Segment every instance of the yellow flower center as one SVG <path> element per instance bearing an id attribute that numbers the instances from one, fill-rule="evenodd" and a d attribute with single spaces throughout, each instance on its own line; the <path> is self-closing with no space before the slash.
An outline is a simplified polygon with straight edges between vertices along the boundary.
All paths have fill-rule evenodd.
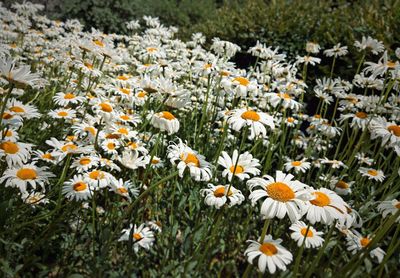
<path id="1" fill-rule="evenodd" d="M 64 152 L 72 151 L 77 149 L 78 147 L 75 145 L 71 143 L 72 144 L 67 144 L 62 147 L 61 150 Z"/>
<path id="2" fill-rule="evenodd" d="M 22 180 L 35 180 L 37 177 L 37 173 L 34 169 L 26 168 L 21 168 L 23 169 L 19 169 L 16 174 L 17 177 Z"/>
<path id="3" fill-rule="evenodd" d="M 248 79 L 243 77 L 237 77 L 232 81 L 235 81 L 239 83 L 240 85 L 245 86 L 246 86 L 250 83 Z"/>
<path id="4" fill-rule="evenodd" d="M 374 170 L 375 169 L 371 169 L 367 171 L 368 174 L 372 176 L 377 176 L 378 175 L 378 171 Z"/>
<path id="5" fill-rule="evenodd" d="M 124 94 L 129 95 L 130 93 L 130 89 L 126 88 L 119 88 L 119 91 L 123 93 Z"/>
<path id="6" fill-rule="evenodd" d="M 84 63 L 84 64 L 86 68 L 90 69 L 88 70 L 93 70 L 93 65 L 87 62 Z"/>
<path id="7" fill-rule="evenodd" d="M 340 180 L 336 183 L 336 187 L 339 188 L 343 189 L 347 189 L 349 188 L 349 184 L 343 181 L 344 180 Z"/>
<path id="8" fill-rule="evenodd" d="M 68 114 L 66 111 L 61 111 L 56 114 L 61 117 L 65 117 L 69 115 Z"/>
<path id="9" fill-rule="evenodd" d="M 400 202 L 397 202 L 395 205 L 396 208 L 399 209 L 400 209 Z"/>
<path id="10" fill-rule="evenodd" d="M 358 112 L 354 115 L 357 117 L 361 119 L 364 119 L 368 117 L 368 114 L 364 112 Z"/>
<path id="11" fill-rule="evenodd" d="M 317 191 L 312 194 L 316 197 L 315 199 L 310 201 L 310 203 L 316 206 L 325 207 L 323 206 L 328 206 L 330 203 L 331 202 L 329 197 L 325 193 Z"/>
<path id="12" fill-rule="evenodd" d="M 137 95 L 137 97 L 142 98 L 143 98 L 148 94 L 144 91 L 140 91 Z"/>
<path id="13" fill-rule="evenodd" d="M 104 47 L 105 45 L 102 41 L 98 40 L 94 40 L 93 43 L 100 47 Z"/>
<path id="14" fill-rule="evenodd" d="M 89 177 L 94 180 L 98 180 L 103 179 L 105 175 L 104 174 L 103 172 L 98 170 L 93 170 L 95 171 L 90 172 Z"/>
<path id="15" fill-rule="evenodd" d="M 118 193 L 123 194 L 129 193 L 128 192 L 128 190 L 124 187 L 121 187 L 117 188 Z"/>
<path id="16" fill-rule="evenodd" d="M 364 237 L 360 239 L 360 243 L 362 247 L 367 247 L 369 244 L 371 240 L 365 237 Z"/>
<path id="17" fill-rule="evenodd" d="M 121 115 L 120 118 L 121 119 L 125 121 L 130 120 L 130 116 L 126 115 Z"/>
<path id="18" fill-rule="evenodd" d="M 78 182 L 73 185 L 73 190 L 76 191 L 80 192 L 81 191 L 85 190 L 87 187 L 87 185 L 83 182 Z"/>
<path id="19" fill-rule="evenodd" d="M 195 165 L 197 167 L 199 167 L 200 163 L 199 164 L 199 160 L 195 154 L 191 153 L 186 153 L 188 154 L 182 154 L 180 155 L 180 159 L 186 163 L 187 164 L 191 163 Z"/>
<path id="20" fill-rule="evenodd" d="M 18 152 L 19 150 L 19 148 L 17 144 L 9 141 L 5 141 L 7 142 L 0 143 L 0 149 L 2 149 L 5 153 L 10 154 L 14 154 Z"/>
<path id="21" fill-rule="evenodd" d="M 141 240 L 143 238 L 139 233 L 135 233 L 131 236 L 133 236 L 133 238 L 137 241 Z"/>
<path id="22" fill-rule="evenodd" d="M 94 136 L 96 135 L 96 131 L 94 127 L 86 127 L 85 126 L 84 131 L 88 131 L 90 133 Z"/>
<path id="23" fill-rule="evenodd" d="M 99 104 L 101 108 L 102 111 L 109 113 L 113 111 L 113 109 L 111 105 L 107 103 L 104 102 Z"/>
<path id="24" fill-rule="evenodd" d="M 13 133 L 11 130 L 7 130 L 6 134 L 5 132 L 5 137 L 10 137 L 14 134 Z"/>
<path id="25" fill-rule="evenodd" d="M 291 96 L 287 93 L 278 93 L 278 95 L 279 97 L 287 100 L 291 99 Z"/>
<path id="26" fill-rule="evenodd" d="M 91 159 L 87 157 L 83 157 L 85 158 L 81 158 L 79 162 L 81 165 L 86 165 L 90 163 L 91 161 Z"/>
<path id="27" fill-rule="evenodd" d="M 230 168 L 230 172 L 234 174 L 240 174 L 244 172 L 244 168 L 242 166 L 238 165 L 236 165 L 236 169 L 235 170 L 235 165 L 232 165 Z"/>
<path id="28" fill-rule="evenodd" d="M 295 198 L 295 194 L 293 190 L 287 184 L 280 182 L 275 182 L 268 185 L 267 184 L 266 190 L 268 194 L 271 198 L 280 202 L 286 202 L 291 200 Z"/>
<path id="29" fill-rule="evenodd" d="M 13 118 L 13 115 L 9 113 L 5 112 L 4 112 L 2 116 L 3 119 L 8 120 Z"/>
<path id="30" fill-rule="evenodd" d="M 75 95 L 71 93 L 68 93 L 64 95 L 64 99 L 74 99 L 75 97 Z"/>
<path id="31" fill-rule="evenodd" d="M 46 153 L 41 156 L 44 160 L 45 159 L 54 160 L 54 158 L 50 153 Z"/>
<path id="32" fill-rule="evenodd" d="M 162 115 L 159 117 L 169 120 L 174 120 L 175 118 L 175 116 L 169 112 L 168 111 L 164 111 L 160 113 Z"/>
<path id="33" fill-rule="evenodd" d="M 287 120 L 289 123 L 292 123 L 296 120 L 292 117 L 288 117 Z"/>
<path id="34" fill-rule="evenodd" d="M 14 106 L 9 109 L 9 110 L 16 113 L 24 113 L 25 111 L 22 107 L 18 106 Z"/>
<path id="35" fill-rule="evenodd" d="M 152 164 L 157 164 L 161 161 L 158 159 L 157 159 L 153 158 L 151 161 Z"/>
<path id="36" fill-rule="evenodd" d="M 303 236 L 309 237 L 313 237 L 313 232 L 309 229 L 307 232 L 307 227 L 305 227 L 300 230 L 302 231 L 300 231 Z"/>
<path id="37" fill-rule="evenodd" d="M 216 188 L 213 193 L 215 197 L 220 198 L 224 196 L 225 196 L 225 187 L 223 186 L 219 186 L 218 188 L 217 186 L 217 190 Z M 228 196 L 230 196 L 234 193 L 230 190 L 229 189 Z"/>
<path id="38" fill-rule="evenodd" d="M 390 68 L 394 68 L 396 65 L 396 63 L 392 61 L 388 61 L 387 63 L 387 67 Z"/>
<path id="39" fill-rule="evenodd" d="M 248 110 L 250 111 L 244 111 L 246 112 L 242 113 L 241 117 L 246 120 L 259 121 L 260 119 L 260 117 L 258 113 L 254 111 Z"/>
<path id="40" fill-rule="evenodd" d="M 270 243 L 264 243 L 260 245 L 259 250 L 260 251 L 264 254 L 268 256 L 272 256 L 276 254 L 278 251 L 278 250 L 274 244 Z"/>
<path id="41" fill-rule="evenodd" d="M 390 125 L 390 126 L 386 128 L 393 134 L 398 137 L 400 137 L 400 126 L 396 125 Z"/>
<path id="42" fill-rule="evenodd" d="M 157 49 L 156 47 L 148 47 L 147 50 L 149 53 L 152 53 L 158 50 Z"/>
<path id="43" fill-rule="evenodd" d="M 119 127 L 118 132 L 122 134 L 127 135 L 129 134 L 129 131 L 125 128 L 120 128 Z"/>
<path id="44" fill-rule="evenodd" d="M 129 77 L 124 75 L 119 76 L 115 77 L 119 80 L 125 81 L 129 79 Z"/>
<path id="45" fill-rule="evenodd" d="M 300 161 L 294 161 L 290 163 L 292 164 L 291 165 L 295 167 L 297 167 L 301 165 L 303 163 Z"/>
<path id="46" fill-rule="evenodd" d="M 110 150 L 114 150 L 115 148 L 115 144 L 113 142 L 109 142 L 107 145 L 107 148 Z"/>

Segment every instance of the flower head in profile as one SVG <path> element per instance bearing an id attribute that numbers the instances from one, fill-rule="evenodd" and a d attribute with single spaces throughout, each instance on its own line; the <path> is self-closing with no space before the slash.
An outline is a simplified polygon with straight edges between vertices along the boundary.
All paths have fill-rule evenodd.
<path id="1" fill-rule="evenodd" d="M 286 269 L 286 265 L 290 264 L 293 259 L 293 255 L 285 248 L 281 245 L 282 239 L 274 240 L 271 235 L 267 235 L 263 241 L 263 244 L 256 241 L 248 240 L 250 243 L 249 247 L 246 249 L 245 254 L 249 263 L 251 264 L 255 264 L 254 260 L 258 258 L 257 266 L 260 272 L 264 273 L 268 266 L 268 270 L 271 274 L 275 273 L 277 268 L 283 271 L 287 270 Z"/>
<path id="2" fill-rule="evenodd" d="M 228 202 L 229 207 L 241 204 L 245 198 L 241 192 L 241 191 L 229 185 L 220 185 L 214 186 L 213 184 L 209 184 L 207 189 L 202 189 L 200 192 L 205 198 L 204 202 L 209 206 L 213 206 L 218 209 Z"/>
<path id="3" fill-rule="evenodd" d="M 223 177 L 227 176 L 229 181 L 231 181 L 233 176 L 235 176 L 242 180 L 250 178 L 250 174 L 255 175 L 259 175 L 260 171 L 257 167 L 261 166 L 258 159 L 253 158 L 253 156 L 248 152 L 239 155 L 238 150 L 234 150 L 232 158 L 223 150 L 222 155 L 218 158 L 218 164 L 225 168 L 222 173 Z"/>
<path id="4" fill-rule="evenodd" d="M 294 176 L 290 174 L 285 174 L 280 171 L 276 171 L 276 178 L 266 175 L 262 178 L 253 178 L 247 182 L 247 184 L 252 192 L 249 197 L 253 205 L 259 200 L 265 198 L 261 206 L 261 214 L 270 219 L 276 217 L 280 219 L 284 218 L 287 214 L 291 221 L 294 222 L 301 218 L 305 212 L 306 204 L 305 202 L 312 198 L 309 193 L 308 186 L 296 180 L 293 180 Z M 252 190 L 255 188 L 259 188 L 261 189 Z"/>
<path id="5" fill-rule="evenodd" d="M 16 61 L 9 58 L 0 61 L 0 75 L 4 78 L 10 83 L 14 84 L 17 88 L 23 88 L 27 86 L 34 86 L 40 79 L 39 75 L 35 73 L 31 73 L 30 66 L 26 65 L 22 65 L 18 67 L 16 65 Z"/>

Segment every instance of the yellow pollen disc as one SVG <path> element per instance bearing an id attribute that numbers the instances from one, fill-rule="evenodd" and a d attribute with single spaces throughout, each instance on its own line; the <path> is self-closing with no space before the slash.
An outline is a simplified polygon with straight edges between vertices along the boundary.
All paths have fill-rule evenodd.
<path id="1" fill-rule="evenodd" d="M 24 113 L 25 111 L 22 107 L 18 106 L 14 106 L 8 109 L 11 111 L 17 113 Z"/>
<path id="2" fill-rule="evenodd" d="M 368 114 L 364 112 L 358 112 L 354 115 L 357 117 L 361 119 L 364 119 L 368 117 Z"/>
<path id="3" fill-rule="evenodd" d="M 81 191 L 85 190 L 87 187 L 87 185 L 83 182 L 78 182 L 73 185 L 73 190 L 76 191 L 80 192 Z"/>
<path id="4" fill-rule="evenodd" d="M 248 110 L 250 111 L 244 111 L 246 112 L 242 113 L 241 118 L 242 118 L 246 120 L 259 121 L 260 119 L 260 117 L 258 113 L 254 111 Z"/>
<path id="5" fill-rule="evenodd" d="M 114 150 L 115 148 L 115 144 L 111 142 L 110 141 L 107 145 L 107 148 L 111 150 Z"/>
<path id="6" fill-rule="evenodd" d="M 234 174 L 240 174 L 244 172 L 244 168 L 242 166 L 238 165 L 237 164 L 235 169 L 235 165 L 232 165 L 230 168 L 230 172 Z"/>
<path id="7" fill-rule="evenodd" d="M 339 180 L 336 184 L 336 187 L 339 188 L 344 189 L 348 189 L 349 187 L 348 183 L 344 182 L 343 180 Z"/>
<path id="8" fill-rule="evenodd" d="M 68 93 L 64 95 L 64 99 L 74 99 L 75 97 L 75 95 L 71 93 Z"/>
<path id="9" fill-rule="evenodd" d="M 356 98 L 352 97 L 347 97 L 344 99 L 354 104 L 356 104 L 358 101 Z"/>
<path id="10" fill-rule="evenodd" d="M 91 159 L 87 157 L 83 157 L 85 158 L 81 158 L 79 161 L 80 164 L 82 165 L 86 165 L 90 163 L 91 161 Z"/>
<path id="11" fill-rule="evenodd" d="M 126 88 L 121 88 L 118 90 L 124 94 L 129 95 L 130 93 L 130 89 Z"/>
<path id="12" fill-rule="evenodd" d="M 120 135 L 118 134 L 109 133 L 105 136 L 107 140 L 108 139 L 119 139 L 120 137 Z"/>
<path id="13" fill-rule="evenodd" d="M 118 132 L 122 134 L 127 135 L 129 134 L 129 131 L 125 128 L 120 128 L 119 127 Z"/>
<path id="14" fill-rule="evenodd" d="M 396 125 L 390 125 L 390 126 L 386 128 L 393 134 L 398 137 L 400 137 L 400 126 Z"/>
<path id="15" fill-rule="evenodd" d="M 187 153 L 189 154 L 182 154 L 180 155 L 180 159 L 186 163 L 187 164 L 192 163 L 190 164 L 194 164 L 194 166 L 199 167 L 200 163 L 199 164 L 199 160 L 196 155 L 192 153 Z"/>
<path id="16" fill-rule="evenodd" d="M 130 120 L 130 116 L 126 115 L 121 115 L 120 118 L 121 119 L 125 121 Z"/>
<path id="17" fill-rule="evenodd" d="M 13 115 L 9 113 L 5 112 L 4 112 L 2 116 L 3 119 L 8 120 L 13 118 Z"/>
<path id="18" fill-rule="evenodd" d="M 120 80 L 125 81 L 129 79 L 130 78 L 124 75 L 120 75 L 122 76 L 118 76 L 117 79 Z"/>
<path id="19" fill-rule="evenodd" d="M 289 123 L 292 123 L 296 120 L 292 117 L 288 117 L 287 120 Z"/>
<path id="20" fill-rule="evenodd" d="M 245 86 L 246 86 L 250 83 L 248 79 L 243 77 L 237 77 L 232 81 L 235 81 L 239 83 L 240 85 Z"/>
<path id="21" fill-rule="evenodd" d="M 317 114 L 313 116 L 315 117 L 314 118 L 320 119 L 321 117 L 321 115 Z"/>
<path id="22" fill-rule="evenodd" d="M 362 247 L 367 247 L 369 244 L 371 240 L 365 237 L 364 237 L 360 239 L 360 243 Z"/>
<path id="23" fill-rule="evenodd" d="M 14 154 L 18 152 L 19 150 L 19 148 L 17 144 L 9 141 L 5 141 L 7 142 L 0 143 L 0 149 L 2 149 L 5 153 L 10 154 Z"/>
<path id="24" fill-rule="evenodd" d="M 301 231 L 300 231 L 303 236 L 309 237 L 313 237 L 313 232 L 309 229 L 307 232 L 307 227 L 303 228 L 302 227 Z"/>
<path id="25" fill-rule="evenodd" d="M 398 209 L 400 209 L 400 203 L 399 201 L 396 205 L 395 203 L 395 207 Z"/>
<path id="26" fill-rule="evenodd" d="M 16 174 L 17 177 L 22 180 L 35 180 L 37 177 L 37 173 L 34 169 L 26 168 L 21 168 L 23 169 L 19 169 Z"/>
<path id="27" fill-rule="evenodd" d="M 157 48 L 153 47 L 149 47 L 148 46 L 147 51 L 151 53 L 157 51 Z"/>
<path id="28" fill-rule="evenodd" d="M 372 176 L 377 176 L 378 175 L 378 171 L 374 170 L 375 169 L 371 169 L 367 171 L 368 174 Z"/>
<path id="29" fill-rule="evenodd" d="M 139 233 L 135 233 L 131 236 L 133 236 L 133 238 L 137 241 L 141 240 L 143 238 Z"/>
<path id="30" fill-rule="evenodd" d="M 88 70 L 93 70 L 93 65 L 89 63 L 85 62 L 84 64 L 86 68 L 90 69 Z"/>
<path id="31" fill-rule="evenodd" d="M 396 65 L 396 63 L 392 61 L 388 61 L 387 63 L 387 67 L 390 68 L 394 68 Z"/>
<path id="32" fill-rule="evenodd" d="M 202 67 L 205 69 L 208 69 L 212 67 L 212 65 L 210 64 L 206 64 Z"/>
<path id="33" fill-rule="evenodd" d="M 140 91 L 137 95 L 137 97 L 143 98 L 148 94 L 146 92 L 142 91 Z"/>
<path id="34" fill-rule="evenodd" d="M 260 245 L 259 250 L 260 251 L 264 254 L 268 256 L 272 256 L 276 254 L 278 251 L 274 244 L 270 243 L 264 243 Z"/>
<path id="35" fill-rule="evenodd" d="M 7 130 L 6 135 L 5 133 L 5 137 L 10 137 L 14 134 L 13 133 L 11 130 Z"/>
<path id="36" fill-rule="evenodd" d="M 91 127 L 86 127 L 85 126 L 84 131 L 88 131 L 90 133 L 94 136 L 96 135 L 96 131 L 95 128 Z"/>
<path id="37" fill-rule="evenodd" d="M 275 182 L 266 186 L 266 190 L 268 194 L 271 198 L 280 202 L 286 202 L 291 200 L 295 198 L 295 194 L 293 190 L 286 184 L 281 182 Z"/>
<path id="38" fill-rule="evenodd" d="M 56 114 L 61 117 L 65 117 L 69 115 L 68 114 L 66 111 L 61 111 Z"/>
<path id="39" fill-rule="evenodd" d="M 72 141 L 76 140 L 76 137 L 74 135 L 70 135 L 66 137 L 67 142 L 68 141 Z"/>
<path id="40" fill-rule="evenodd" d="M 221 71 L 220 74 L 222 76 L 228 76 L 231 74 L 229 72 L 225 71 Z"/>
<path id="41" fill-rule="evenodd" d="M 94 43 L 95 44 L 100 47 L 104 47 L 105 46 L 103 42 L 99 40 L 95 40 L 93 41 Z"/>
<path id="42" fill-rule="evenodd" d="M 164 111 L 160 113 L 162 115 L 159 117 L 169 120 L 174 120 L 175 118 L 175 116 L 169 112 L 168 111 Z"/>
<path id="43" fill-rule="evenodd" d="M 102 111 L 107 112 L 109 113 L 113 111 L 113 109 L 111 105 L 107 103 L 103 103 L 105 102 L 99 104 L 101 108 Z"/>
<path id="44" fill-rule="evenodd" d="M 122 187 L 118 188 L 117 189 L 118 193 L 123 194 L 129 193 L 128 192 L 128 190 L 126 188 Z"/>
<path id="45" fill-rule="evenodd" d="M 215 197 L 220 198 L 224 196 L 225 196 L 225 187 L 223 186 L 219 186 L 218 188 L 217 186 L 217 190 L 216 188 L 213 193 Z M 231 190 L 228 192 L 228 196 L 231 196 L 233 194 Z"/>
<path id="46" fill-rule="evenodd" d="M 161 161 L 159 159 L 155 159 L 153 158 L 151 162 L 153 164 L 157 164 Z"/>
<path id="47" fill-rule="evenodd" d="M 133 149 L 137 149 L 138 147 L 137 143 L 135 142 L 130 142 L 129 141 L 128 146 Z"/>
<path id="48" fill-rule="evenodd" d="M 290 163 L 292 164 L 291 165 L 295 167 L 299 166 L 303 163 L 300 161 L 294 161 Z"/>
<path id="49" fill-rule="evenodd" d="M 46 153 L 42 155 L 42 158 L 45 159 L 54 160 L 54 158 L 50 153 Z"/>
<path id="50" fill-rule="evenodd" d="M 326 194 L 322 192 L 317 191 L 312 194 L 315 195 L 316 198 L 315 199 L 310 201 L 310 203 L 316 206 L 325 207 L 323 206 L 328 206 L 330 203 L 330 199 Z"/>
<path id="51" fill-rule="evenodd" d="M 78 148 L 76 145 L 72 144 L 67 144 L 65 145 L 60 149 L 64 152 L 66 152 L 74 150 Z"/>
<path id="52" fill-rule="evenodd" d="M 278 93 L 279 97 L 287 100 L 291 99 L 291 96 L 287 93 Z"/>
<path id="53" fill-rule="evenodd" d="M 93 170 L 95 171 L 90 172 L 89 177 L 94 180 L 99 180 L 104 178 L 104 174 L 103 172 L 98 170 Z"/>

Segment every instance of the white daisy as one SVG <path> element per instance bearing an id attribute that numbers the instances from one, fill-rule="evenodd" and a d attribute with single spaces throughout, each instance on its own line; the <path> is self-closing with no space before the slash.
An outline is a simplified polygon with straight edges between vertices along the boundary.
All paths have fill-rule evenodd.
<path id="1" fill-rule="evenodd" d="M 218 159 L 218 164 L 225 168 L 222 173 L 222 177 L 228 176 L 228 180 L 231 181 L 233 176 L 235 176 L 242 180 L 250 178 L 249 174 L 258 175 L 261 171 L 256 168 L 260 166 L 258 159 L 253 158 L 253 156 L 248 152 L 238 155 L 238 150 L 234 150 L 233 153 L 232 158 L 223 150 L 222 155 Z"/>
<path id="2" fill-rule="evenodd" d="M 290 226 L 289 229 L 293 231 L 291 234 L 291 238 L 294 239 L 299 247 L 303 244 L 303 240 L 304 242 L 305 248 L 316 248 L 322 246 L 324 239 L 320 236 L 324 233 L 322 232 L 318 232 L 311 226 L 308 227 L 305 223 L 301 221 L 297 221 Z"/>
<path id="3" fill-rule="evenodd" d="M 224 205 L 228 200 L 228 205 L 231 207 L 235 205 L 239 205 L 243 202 L 245 198 L 241 192 L 232 186 L 228 185 L 219 185 L 215 186 L 212 184 L 208 184 L 208 188 L 200 190 L 200 194 L 205 198 L 204 202 L 209 206 L 213 206 L 218 209 Z M 228 191 L 229 188 L 229 193 Z"/>

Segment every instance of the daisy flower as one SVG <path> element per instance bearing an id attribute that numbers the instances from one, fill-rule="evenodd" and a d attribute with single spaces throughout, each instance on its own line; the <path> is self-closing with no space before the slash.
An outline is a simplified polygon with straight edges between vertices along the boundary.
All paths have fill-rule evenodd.
<path id="1" fill-rule="evenodd" d="M 79 158 L 75 159 L 71 165 L 71 168 L 75 168 L 76 169 L 78 173 L 86 172 L 90 169 L 94 167 L 97 167 L 99 162 L 99 158 L 95 156 L 93 156 L 81 155 Z"/>
<path id="2" fill-rule="evenodd" d="M 378 211 L 383 214 L 382 215 L 384 218 L 388 216 L 390 214 L 394 215 L 395 214 L 400 210 L 400 201 L 396 200 L 398 199 L 394 199 L 392 200 L 386 201 L 382 201 L 378 206 Z M 400 222 L 400 217 L 395 221 Z"/>
<path id="3" fill-rule="evenodd" d="M 268 270 L 271 274 L 275 273 L 277 268 L 283 271 L 287 270 L 285 266 L 291 263 L 293 259 L 293 255 L 285 248 L 281 245 L 282 239 L 274 240 L 271 235 L 267 235 L 264 240 L 262 244 L 258 242 L 252 240 L 248 240 L 250 243 L 249 247 L 246 249 L 245 254 L 249 263 L 254 265 L 254 260 L 258 257 L 258 268 L 260 272 L 264 273 L 268 266 Z"/>
<path id="4" fill-rule="evenodd" d="M 68 108 L 61 108 L 59 109 L 53 110 L 48 113 L 49 116 L 56 119 L 60 119 L 71 120 L 75 118 L 76 116 L 76 111 Z"/>
<path id="5" fill-rule="evenodd" d="M 223 150 L 222 155 L 218 159 L 218 164 L 225 168 L 222 173 L 222 177 L 228 176 L 228 180 L 231 181 L 233 176 L 235 176 L 242 180 L 250 178 L 249 174 L 258 175 L 261 171 L 256 168 L 260 166 L 258 159 L 253 158 L 253 156 L 248 152 L 239 155 L 238 150 L 234 150 L 233 153 L 232 158 Z"/>
<path id="6" fill-rule="evenodd" d="M 378 137 L 382 137 L 382 146 L 386 144 L 386 143 L 393 144 L 400 144 L 400 126 L 393 122 L 389 122 L 383 117 L 379 117 L 371 120 L 369 128 L 371 132 L 371 138 L 374 139 Z"/>
<path id="7" fill-rule="evenodd" d="M 332 190 L 334 190 L 337 194 L 342 195 L 346 195 L 351 194 L 352 190 L 351 191 L 351 186 L 355 183 L 354 181 L 348 182 L 346 182 L 343 180 L 333 177 L 330 182 L 330 186 Z"/>
<path id="8" fill-rule="evenodd" d="M 33 159 L 33 161 L 36 161 L 41 160 L 52 164 L 56 164 L 56 159 L 51 152 L 44 152 L 40 150 L 36 150 L 38 151 L 33 151 L 33 153 L 35 156 Z"/>
<path id="9" fill-rule="evenodd" d="M 139 152 L 128 150 L 124 150 L 126 151 L 123 151 L 122 155 L 119 159 L 120 163 L 124 166 L 130 169 L 134 170 L 139 168 L 140 167 L 145 168 L 148 163 L 148 159 L 144 156 L 139 156 Z"/>
<path id="10" fill-rule="evenodd" d="M 230 208 L 235 205 L 239 205 L 243 202 L 245 198 L 241 192 L 232 186 L 228 185 L 219 185 L 215 186 L 212 184 L 208 184 L 208 188 L 200 190 L 200 194 L 205 198 L 204 202 L 209 206 L 214 206 L 217 210 L 221 207 L 229 200 L 228 204 Z M 229 188 L 229 193 L 228 191 Z"/>
<path id="11" fill-rule="evenodd" d="M 21 88 L 28 86 L 33 86 L 41 79 L 37 73 L 31 73 L 30 66 L 24 65 L 16 67 L 16 61 L 9 58 L 8 59 L 4 59 L 0 61 L 0 76 L 5 78 L 9 83 L 13 83 L 16 87 Z"/>
<path id="12" fill-rule="evenodd" d="M 122 234 L 118 241 L 129 241 L 129 238 L 132 237 L 133 244 L 133 248 L 135 252 L 138 252 L 139 248 L 140 247 L 149 250 L 153 244 L 155 240 L 153 230 L 152 232 L 150 228 L 144 226 L 146 225 L 145 224 L 141 224 L 138 228 L 135 224 L 134 227 L 131 223 L 130 228 L 122 230 Z"/>
<path id="13" fill-rule="evenodd" d="M 94 190 L 107 187 L 110 183 L 113 177 L 112 175 L 106 172 L 96 169 L 91 171 L 84 174 L 85 179 L 89 185 Z"/>
<path id="14" fill-rule="evenodd" d="M 347 243 L 347 250 L 351 252 L 352 254 L 356 254 L 358 251 L 368 247 L 372 239 L 369 237 L 364 237 L 359 233 L 353 229 L 353 233 L 349 235 L 346 237 Z M 380 248 L 379 247 L 370 251 L 370 256 L 377 259 L 378 263 L 381 263 L 386 253 Z"/>
<path id="15" fill-rule="evenodd" d="M 49 199 L 44 196 L 46 195 L 40 192 L 23 192 L 21 195 L 21 199 L 25 202 L 23 203 L 29 204 L 33 206 L 36 206 L 40 204 L 45 204 L 49 203 Z"/>
<path id="16" fill-rule="evenodd" d="M 306 45 L 306 50 L 309 54 L 310 53 L 316 54 L 319 53 L 319 52 L 321 48 L 319 44 L 317 43 L 311 42 L 307 42 Z"/>
<path id="17" fill-rule="evenodd" d="M 67 198 L 71 200 L 77 200 L 75 201 L 86 200 L 90 198 L 91 198 L 91 191 L 89 188 L 89 183 L 88 183 L 86 178 L 85 178 L 81 175 L 75 175 L 73 178 L 66 182 L 64 184 L 62 191 L 63 195 Z"/>
<path id="18" fill-rule="evenodd" d="M 336 57 L 344 56 L 348 53 L 348 49 L 347 46 L 341 46 L 341 43 L 339 43 L 332 48 L 333 49 L 328 49 L 323 52 L 327 57 L 333 57 L 338 58 Z"/>
<path id="19" fill-rule="evenodd" d="M 81 96 L 79 96 L 71 92 L 66 93 L 60 92 L 53 97 L 53 99 L 55 103 L 56 104 L 64 107 L 73 104 L 77 104 L 81 103 L 85 101 L 85 98 Z"/>
<path id="20" fill-rule="evenodd" d="M 167 111 L 161 111 L 163 112 L 155 113 L 152 118 L 151 122 L 154 127 L 158 128 L 162 131 L 166 131 L 170 135 L 175 133 L 179 131 L 180 124 L 177 118 L 171 113 Z"/>
<path id="21" fill-rule="evenodd" d="M 25 104 L 15 99 L 11 99 L 7 105 L 7 111 L 8 111 L 13 114 L 17 115 L 25 119 L 28 119 L 37 118 L 41 116 L 36 107 L 32 106 L 34 105 Z"/>
<path id="22" fill-rule="evenodd" d="M 326 158 L 321 159 L 321 161 L 319 161 L 323 164 L 327 164 L 329 165 L 334 169 L 338 169 L 342 167 L 343 168 L 347 168 L 347 167 L 342 161 L 336 160 L 331 160 L 325 157 Z"/>
<path id="23" fill-rule="evenodd" d="M 319 189 L 310 191 L 313 197 L 307 204 L 306 215 L 307 220 L 314 224 L 318 222 L 322 222 L 324 224 L 330 224 L 336 219 L 340 219 L 345 217 L 347 213 L 346 204 L 341 197 L 334 192 L 328 189 L 324 188 Z"/>
<path id="24" fill-rule="evenodd" d="M 44 191 L 44 184 L 48 183 L 48 179 L 56 176 L 52 173 L 47 171 L 47 167 L 38 167 L 33 163 L 28 164 L 24 164 L 15 166 L 9 168 L 4 172 L 2 177 L 0 177 L 0 183 L 5 182 L 6 187 L 10 186 L 11 187 L 17 187 L 22 193 L 27 191 L 27 186 L 29 185 L 36 190 L 37 185 L 41 186 Z"/>
<path id="25" fill-rule="evenodd" d="M 131 201 L 130 193 L 135 197 L 137 197 L 139 193 L 139 190 L 134 188 L 132 188 L 132 183 L 129 181 L 124 182 L 122 179 L 116 180 L 118 179 L 113 179 L 113 180 L 111 183 L 111 187 L 110 191 L 112 191 L 119 195 L 124 197 Z"/>
<path id="26" fill-rule="evenodd" d="M 265 113 L 261 112 L 256 112 L 245 108 L 243 109 L 232 110 L 229 116 L 227 121 L 235 131 L 239 131 L 245 126 L 249 126 L 250 132 L 251 132 L 250 136 L 251 140 L 261 134 L 264 138 L 267 132 L 265 127 L 266 125 L 273 129 L 275 128 L 273 117 Z"/>
<path id="27" fill-rule="evenodd" d="M 294 232 L 291 233 L 291 238 L 294 239 L 299 247 L 303 244 L 303 240 L 304 242 L 305 248 L 316 248 L 322 246 L 324 239 L 320 236 L 324 234 L 322 233 L 324 232 L 318 232 L 311 226 L 307 226 L 304 222 L 300 221 L 298 221 L 294 223 L 289 227 L 289 229 Z"/>
<path id="28" fill-rule="evenodd" d="M 311 163 L 306 161 L 307 160 L 303 158 L 302 160 L 295 160 L 286 162 L 284 165 L 286 171 L 289 171 L 293 168 L 296 173 L 301 172 L 305 173 L 306 171 L 306 170 L 310 169 L 311 165 Z"/>
<path id="29" fill-rule="evenodd" d="M 33 145 L 24 143 L 7 141 L 4 141 L 0 143 L 0 158 L 5 157 L 6 161 L 9 166 L 11 166 L 19 164 L 19 165 L 27 162 L 31 155 L 30 152 Z"/>
<path id="30" fill-rule="evenodd" d="M 384 174 L 382 170 L 378 170 L 371 168 L 360 167 L 358 170 L 359 174 L 360 172 L 362 176 L 366 177 L 370 180 L 374 180 L 377 181 L 382 182 L 385 178 Z"/>
<path id="31" fill-rule="evenodd" d="M 253 178 L 247 182 L 247 184 L 252 192 L 249 197 L 253 205 L 253 207 L 258 200 L 265 198 L 261 206 L 260 213 L 270 219 L 276 217 L 282 220 L 287 214 L 292 223 L 298 220 L 304 215 L 307 200 L 311 199 L 307 186 L 299 181 L 293 180 L 294 176 L 290 174 L 287 175 L 280 171 L 276 171 L 276 178 L 266 175 L 262 178 Z M 261 189 L 253 190 L 256 187 L 261 187 Z"/>
<path id="32" fill-rule="evenodd" d="M 210 165 L 205 159 L 205 157 L 199 154 L 193 150 L 185 144 L 179 139 L 178 144 L 171 144 L 168 148 L 168 157 L 172 164 L 176 164 L 176 161 L 179 161 L 177 165 L 179 172 L 179 176 L 182 177 L 185 169 L 188 168 L 191 176 L 197 181 L 209 181 L 212 176 Z"/>

